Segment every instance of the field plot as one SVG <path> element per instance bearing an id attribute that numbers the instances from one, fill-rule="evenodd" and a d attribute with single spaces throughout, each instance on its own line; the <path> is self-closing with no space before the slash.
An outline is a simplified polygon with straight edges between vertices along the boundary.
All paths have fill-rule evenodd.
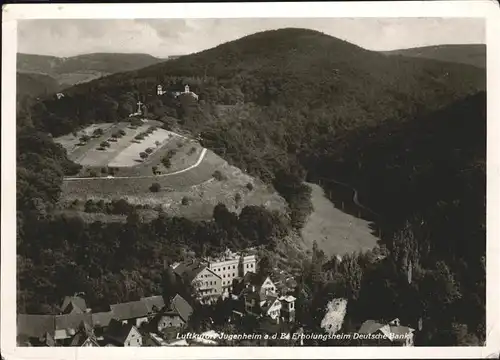
<path id="1" fill-rule="evenodd" d="M 335 207 L 325 195 L 322 188 L 315 184 L 308 184 L 312 189 L 312 200 L 314 209 L 302 231 L 302 237 L 309 248 L 312 248 L 313 241 L 316 240 L 319 248 L 324 251 L 327 256 L 349 253 L 356 251 L 363 251 L 371 249 L 377 245 L 378 238 L 372 234 L 369 222 L 345 213 Z"/>
<path id="2" fill-rule="evenodd" d="M 109 162 L 109 166 L 114 167 L 129 167 L 137 165 L 142 162 L 141 158 L 139 154 L 149 148 L 153 152 L 148 156 L 150 156 L 165 145 L 167 141 L 171 141 L 180 137 L 177 134 L 163 129 L 156 129 L 153 133 L 138 142 L 133 142 L 123 149 Z M 147 129 L 147 127 L 141 127 L 137 129 L 137 134 Z M 122 142 L 120 138 L 119 142 Z"/>
<path id="3" fill-rule="evenodd" d="M 126 135 L 119 139 L 115 142 L 111 141 L 107 141 L 111 134 L 100 137 L 91 143 L 94 146 L 87 150 L 77 161 L 79 163 L 84 166 L 91 167 L 101 167 L 105 166 L 123 151 L 130 146 L 132 141 L 136 135 L 147 130 L 150 125 L 144 125 L 134 129 L 126 128 Z M 109 146 L 103 150 L 98 150 L 101 142 L 106 141 L 110 144 Z M 113 127 L 114 131 L 118 130 L 118 127 Z"/>
<path id="4" fill-rule="evenodd" d="M 108 131 L 108 130 L 116 125 L 113 123 L 103 123 L 99 124 L 93 124 L 77 132 L 75 137 L 73 134 L 69 134 L 58 137 L 54 139 L 55 142 L 63 146 L 67 151 L 68 155 L 70 155 L 76 150 L 81 147 L 77 145 L 80 143 L 80 138 L 85 135 L 87 136 L 91 136 L 95 130 L 100 129 L 104 132 Z"/>
<path id="5" fill-rule="evenodd" d="M 149 188 L 153 183 L 159 183 L 163 189 L 177 190 L 200 184 L 212 178 L 213 173 L 217 167 L 223 165 L 225 161 L 210 151 L 207 151 L 205 156 L 198 166 L 183 172 L 156 176 L 152 175 L 128 178 L 104 178 L 65 180 L 62 187 L 63 191 L 63 196 L 68 197 L 79 198 L 88 196 L 109 197 L 119 197 L 127 195 L 151 194 Z"/>

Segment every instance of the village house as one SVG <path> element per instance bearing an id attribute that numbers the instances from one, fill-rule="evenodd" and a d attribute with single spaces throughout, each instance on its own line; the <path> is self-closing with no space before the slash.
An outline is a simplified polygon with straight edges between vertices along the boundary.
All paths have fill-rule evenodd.
<path id="1" fill-rule="evenodd" d="M 108 329 L 104 336 L 105 345 L 117 346 L 121 347 L 138 346 L 142 346 L 143 338 L 137 327 L 130 323 L 124 323 L 120 321 L 113 319 L 109 325 Z"/>
<path id="2" fill-rule="evenodd" d="M 80 313 L 80 314 L 88 312 L 89 310 L 87 307 L 86 302 L 84 298 L 76 294 L 73 296 L 67 296 L 65 297 L 61 306 L 61 313 L 64 314 L 76 313 Z"/>
<path id="3" fill-rule="evenodd" d="M 361 343 L 365 345 L 379 345 L 402 346 L 414 346 L 414 332 L 415 330 L 409 327 L 400 325 L 400 321 L 397 318 L 386 324 L 372 320 L 368 320 L 364 322 L 358 331 L 359 335 L 379 335 L 380 339 L 361 339 Z"/>
<path id="4" fill-rule="evenodd" d="M 295 297 L 290 295 L 280 296 L 277 291 L 276 287 L 269 276 L 264 276 L 251 272 L 247 272 L 243 278 L 234 280 L 233 293 L 233 299 L 242 303 L 239 308 L 248 314 L 259 317 L 268 317 L 277 322 L 283 321 L 288 322 L 295 322 Z M 241 312 L 237 306 L 235 312 Z"/>
<path id="5" fill-rule="evenodd" d="M 146 302 L 139 300 L 125 303 L 115 304 L 111 305 L 110 307 L 113 314 L 113 319 L 120 321 L 124 324 L 131 324 L 139 328 L 143 323 L 145 323 L 154 316 L 152 309 L 149 309 Z"/>
<path id="6" fill-rule="evenodd" d="M 173 266 L 174 273 L 180 278 L 192 284 L 197 291 L 200 301 L 205 302 L 211 302 L 218 299 L 222 294 L 222 281 L 221 277 L 206 265 L 198 261 L 191 260 Z"/>
<path id="7" fill-rule="evenodd" d="M 172 328 L 177 329 L 185 327 L 190 317 L 193 312 L 193 308 L 191 306 L 184 298 L 177 294 L 171 301 L 168 307 L 166 307 L 159 313 L 150 321 L 150 329 L 155 332 L 162 333 L 167 329 L 171 329 Z"/>

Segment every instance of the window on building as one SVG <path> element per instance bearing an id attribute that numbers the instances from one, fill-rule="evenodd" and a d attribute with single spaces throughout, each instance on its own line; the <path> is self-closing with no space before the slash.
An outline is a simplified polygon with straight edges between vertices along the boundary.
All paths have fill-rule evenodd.
<path id="1" fill-rule="evenodd" d="M 227 268 L 223 267 L 223 271 L 224 270 Z"/>
<path id="2" fill-rule="evenodd" d="M 235 269 L 235 265 L 233 265 L 233 269 Z"/>
<path id="3" fill-rule="evenodd" d="M 235 277 L 235 275 L 237 274 L 233 273 L 233 277 Z"/>

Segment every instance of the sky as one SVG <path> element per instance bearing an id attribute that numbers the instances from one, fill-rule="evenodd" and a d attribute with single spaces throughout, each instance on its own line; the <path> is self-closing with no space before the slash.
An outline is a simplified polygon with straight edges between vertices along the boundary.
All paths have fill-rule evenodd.
<path id="1" fill-rule="evenodd" d="M 312 18 L 264 18 L 258 19 L 241 18 L 237 19 L 134 19 L 106 20 L 102 19 L 42 20 L 20 20 L 18 24 L 18 52 L 65 57 L 96 52 L 146 53 L 159 57 L 166 57 L 174 55 L 183 55 L 204 50 L 253 33 L 266 30 L 290 27 L 314 29 L 355 44 L 367 49 L 380 51 L 443 44 L 471 44 L 485 43 L 485 24 L 483 19 L 477 18 Z"/>

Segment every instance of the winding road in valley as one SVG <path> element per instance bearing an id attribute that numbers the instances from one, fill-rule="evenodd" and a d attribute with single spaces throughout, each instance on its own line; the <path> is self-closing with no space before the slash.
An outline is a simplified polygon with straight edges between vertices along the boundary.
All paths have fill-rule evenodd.
<path id="1" fill-rule="evenodd" d="M 195 168 L 200 165 L 204 158 L 207 152 L 207 148 L 203 148 L 198 159 L 196 163 L 184 169 L 169 173 L 165 174 L 155 175 L 133 176 L 120 176 L 98 177 L 66 177 L 62 180 L 65 181 L 89 180 L 104 180 L 127 179 L 146 179 L 151 178 L 166 177 L 175 175 L 186 172 Z"/>

